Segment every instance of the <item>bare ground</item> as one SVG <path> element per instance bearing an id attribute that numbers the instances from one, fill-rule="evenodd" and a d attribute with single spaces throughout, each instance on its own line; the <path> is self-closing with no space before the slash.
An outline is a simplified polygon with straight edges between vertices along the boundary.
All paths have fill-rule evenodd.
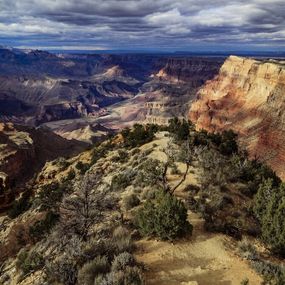
<path id="1" fill-rule="evenodd" d="M 148 240 L 144 239 L 137 242 L 138 250 L 136 256 L 137 259 L 145 264 L 147 269 L 146 274 L 146 285 L 239 285 L 243 279 L 248 278 L 250 285 L 257 285 L 261 284 L 262 279 L 250 268 L 248 263 L 240 258 L 235 254 L 233 249 L 235 242 L 230 238 L 220 234 L 212 234 L 204 231 L 203 226 L 203 220 L 196 214 L 189 212 L 189 219 L 194 226 L 193 235 L 185 240 L 177 242 L 175 244 L 153 240 Z"/>

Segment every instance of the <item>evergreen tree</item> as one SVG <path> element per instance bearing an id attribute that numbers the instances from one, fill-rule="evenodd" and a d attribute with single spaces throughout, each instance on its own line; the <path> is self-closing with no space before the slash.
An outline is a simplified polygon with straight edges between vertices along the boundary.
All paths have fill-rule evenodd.
<path id="1" fill-rule="evenodd" d="M 154 200 L 148 200 L 142 208 L 138 211 L 136 219 L 139 229 L 143 235 L 156 236 L 162 240 L 173 240 L 182 236 L 192 231 L 192 226 L 187 220 L 187 210 L 182 202 L 170 194 L 163 192 L 159 192 Z"/>

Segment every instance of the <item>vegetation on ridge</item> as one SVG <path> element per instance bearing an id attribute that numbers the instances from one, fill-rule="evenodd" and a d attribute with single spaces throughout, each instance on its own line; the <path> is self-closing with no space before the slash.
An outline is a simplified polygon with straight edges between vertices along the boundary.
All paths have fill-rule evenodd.
<path id="1" fill-rule="evenodd" d="M 177 242 L 179 238 L 190 238 L 193 227 L 189 219 L 188 210 L 201 214 L 205 222 L 205 229 L 214 232 L 221 232 L 240 239 L 247 234 L 261 239 L 273 253 L 284 256 L 285 240 L 283 220 L 284 204 L 284 186 L 272 170 L 256 160 L 250 160 L 245 152 L 239 148 L 236 139 L 236 134 L 231 131 L 213 134 L 203 131 L 196 131 L 190 122 L 173 118 L 168 126 L 144 125 L 135 125 L 133 129 L 126 129 L 120 134 L 94 146 L 90 151 L 80 157 L 64 162 L 52 164 L 52 175 L 43 171 L 34 186 L 33 199 L 28 198 L 28 207 L 13 208 L 16 214 L 11 216 L 17 222 L 26 221 L 27 225 L 22 227 L 17 236 L 15 251 L 23 248 L 18 254 L 17 268 L 19 278 L 27 278 L 30 274 L 39 271 L 42 284 L 109 284 L 144 284 L 143 266 L 134 259 L 135 244 L 134 240 L 146 236 L 167 241 Z M 259 272 L 272 282 L 267 284 L 277 284 L 277 274 L 267 273 L 278 268 L 267 264 L 250 246 L 244 246 L 244 250 Z M 158 146 L 155 141 L 157 134 L 166 139 L 167 146 Z M 194 173 L 198 184 L 190 184 L 187 177 Z M 284 273 L 282 268 L 278 267 L 279 277 Z"/>

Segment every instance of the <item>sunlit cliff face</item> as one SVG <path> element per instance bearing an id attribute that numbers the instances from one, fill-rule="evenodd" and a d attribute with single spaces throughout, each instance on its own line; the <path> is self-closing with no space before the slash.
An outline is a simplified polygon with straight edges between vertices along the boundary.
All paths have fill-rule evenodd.
<path id="1" fill-rule="evenodd" d="M 240 134 L 240 140 L 247 148 L 252 156 L 257 157 L 269 163 L 276 172 L 284 178 L 285 174 L 284 162 L 285 158 L 284 154 L 285 152 L 284 144 L 285 140 L 284 116 L 285 72 L 284 62 L 280 61 L 260 61 L 238 57 L 230 56 L 226 61 L 215 79 L 207 82 L 198 92 L 197 101 L 192 104 L 189 117 L 196 124 L 199 129 L 205 129 L 211 131 L 220 131 L 226 129 L 232 129 Z"/>

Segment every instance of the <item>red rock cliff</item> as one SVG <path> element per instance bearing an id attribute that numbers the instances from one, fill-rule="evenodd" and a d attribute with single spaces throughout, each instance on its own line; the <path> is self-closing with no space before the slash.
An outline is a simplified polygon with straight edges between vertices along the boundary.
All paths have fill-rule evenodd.
<path id="1" fill-rule="evenodd" d="M 211 131 L 221 131 L 225 129 L 232 129 L 238 133 L 241 141 L 247 148 L 251 156 L 256 156 L 267 163 L 285 180 L 285 68 L 285 61 L 277 60 L 257 60 L 233 56 L 230 56 L 225 62 L 221 68 L 219 73 L 214 79 L 207 82 L 198 92 L 197 99 L 191 106 L 189 117 L 196 125 L 198 129 L 202 128 Z"/>

